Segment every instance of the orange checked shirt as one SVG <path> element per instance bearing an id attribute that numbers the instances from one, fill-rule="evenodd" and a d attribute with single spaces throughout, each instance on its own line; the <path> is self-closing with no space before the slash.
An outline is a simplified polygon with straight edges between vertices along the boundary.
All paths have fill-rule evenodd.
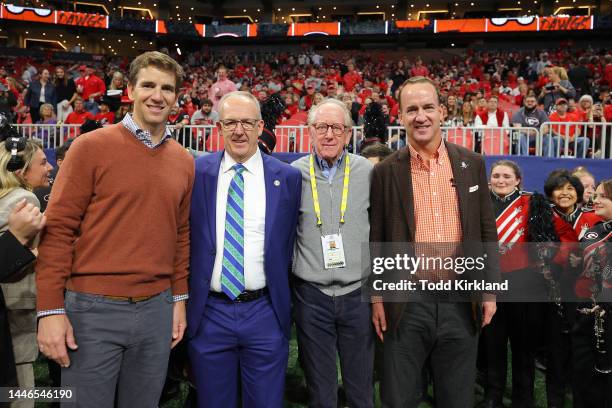
<path id="1" fill-rule="evenodd" d="M 432 247 L 425 251 L 420 251 L 417 244 L 417 255 L 423 254 L 427 256 L 453 256 L 455 252 L 455 245 L 446 248 L 437 243 L 459 243 L 462 238 L 462 232 L 457 194 L 454 184 L 452 168 L 445 144 L 442 142 L 432 159 L 426 161 L 409 143 L 411 173 L 414 202 L 414 213 L 416 229 L 415 234 L 415 243 L 425 243 L 432 244 Z M 448 279 L 449 275 L 437 270 L 436 277 Z M 423 278 L 431 278 L 432 276 L 423 274 Z"/>

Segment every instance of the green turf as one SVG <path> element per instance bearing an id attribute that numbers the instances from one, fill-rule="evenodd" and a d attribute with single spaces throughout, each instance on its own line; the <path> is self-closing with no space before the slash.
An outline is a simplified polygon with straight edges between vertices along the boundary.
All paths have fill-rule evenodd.
<path id="1" fill-rule="evenodd" d="M 288 382 L 300 382 L 302 378 L 302 372 L 297 362 L 297 345 L 294 332 L 290 341 L 289 362 L 287 371 L 288 377 Z M 535 388 L 535 402 L 537 408 L 546 408 L 545 380 L 543 373 L 536 369 Z M 46 362 L 40 358 L 35 364 L 35 374 L 37 386 L 49 386 L 48 371 Z M 183 402 L 187 395 L 187 387 L 184 383 L 181 388 L 181 397 L 167 402 L 160 407 L 162 408 L 182 408 Z M 510 406 L 511 384 L 511 372 L 509 369 L 508 374 L 506 390 L 504 398 L 504 405 Z M 290 408 L 306 408 L 305 404 L 298 403 L 287 399 L 285 402 L 285 407 Z M 476 401 L 479 402 L 483 399 L 483 389 L 479 385 L 475 385 Z M 571 395 L 567 395 L 565 408 L 571 408 Z M 380 407 L 380 401 L 377 385 L 376 390 L 376 407 Z M 37 403 L 36 408 L 50 407 L 50 405 L 46 403 Z M 418 408 L 429 408 L 432 406 L 423 402 Z M 433 393 L 430 386 L 430 395 Z M 510 360 L 507 365 L 510 367 Z"/>

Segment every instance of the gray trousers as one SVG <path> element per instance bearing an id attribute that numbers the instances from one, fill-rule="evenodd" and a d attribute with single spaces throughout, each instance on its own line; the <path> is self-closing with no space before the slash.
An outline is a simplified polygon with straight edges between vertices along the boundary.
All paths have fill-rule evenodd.
<path id="1" fill-rule="evenodd" d="M 156 408 L 165 380 L 171 343 L 173 309 L 171 292 L 168 290 L 146 301 L 136 303 L 110 300 L 100 296 L 68 291 L 65 296 L 65 309 L 73 328 L 78 349 L 69 353 L 71 366 L 61 371 L 62 386 L 76 388 L 76 404 L 71 403 L 61 404 L 67 408 L 113 408 L 117 390 L 118 408 Z"/>
<path id="2" fill-rule="evenodd" d="M 408 303 L 395 333 L 388 331 L 384 337 L 384 376 L 381 386 L 383 407 L 404 408 L 417 407 L 422 389 L 422 374 L 427 358 L 430 357 L 434 387 L 436 406 L 446 408 L 465 408 L 474 406 L 474 390 L 478 337 L 473 328 L 470 303 Z"/>

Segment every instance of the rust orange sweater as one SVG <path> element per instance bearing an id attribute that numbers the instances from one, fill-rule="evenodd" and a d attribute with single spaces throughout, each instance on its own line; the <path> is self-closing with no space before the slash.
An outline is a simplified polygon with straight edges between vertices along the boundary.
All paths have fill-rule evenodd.
<path id="1" fill-rule="evenodd" d="M 122 125 L 116 124 L 81 136 L 72 144 L 56 180 L 46 212 L 47 225 L 41 241 L 36 269 L 37 295 L 37 310 L 64 308 L 64 289 L 93 294 L 116 296 L 146 296 L 159 293 L 171 287 L 174 295 L 186 294 L 189 258 L 189 212 L 194 173 L 193 158 L 172 139 L 153 149 L 148 148 Z"/>

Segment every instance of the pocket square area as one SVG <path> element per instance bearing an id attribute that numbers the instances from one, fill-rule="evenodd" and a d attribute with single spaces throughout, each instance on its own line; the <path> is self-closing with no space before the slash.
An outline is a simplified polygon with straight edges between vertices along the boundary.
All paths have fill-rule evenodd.
<path id="1" fill-rule="evenodd" d="M 470 187 L 469 188 L 469 192 L 471 193 L 477 191 L 479 187 L 479 185 L 475 185 Z"/>

